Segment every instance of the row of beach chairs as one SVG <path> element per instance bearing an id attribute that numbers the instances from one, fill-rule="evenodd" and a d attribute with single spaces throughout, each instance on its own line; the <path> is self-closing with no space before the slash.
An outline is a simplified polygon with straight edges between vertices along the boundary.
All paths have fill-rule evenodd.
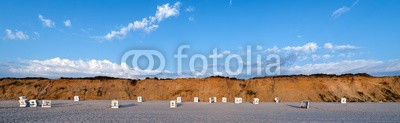
<path id="1" fill-rule="evenodd" d="M 19 100 L 20 107 L 36 107 L 40 104 L 38 104 L 39 101 L 35 99 L 29 100 L 27 100 L 25 96 L 21 96 L 20 95 Z M 182 97 L 177 97 L 177 99 L 175 100 L 171 100 L 170 103 L 170 108 L 176 108 L 177 106 L 177 104 L 181 104 L 182 102 Z M 301 101 L 301 102 L 299 107 L 302 108 L 308 109 L 310 106 L 310 101 L 306 100 Z M 51 106 L 51 100 L 42 100 L 41 105 L 41 107 L 46 108 L 50 108 Z M 111 108 L 119 108 L 119 105 L 118 100 L 112 100 L 111 103 Z M 235 97 L 234 99 L 234 103 L 236 104 L 240 104 L 243 103 L 243 99 L 240 97 Z M 216 103 L 217 101 L 217 97 L 210 97 L 209 99 L 209 103 Z M 253 104 L 259 104 L 260 100 L 257 98 L 253 98 Z M 137 98 L 137 102 L 143 102 L 143 100 L 142 96 L 138 96 Z M 195 96 L 193 102 L 197 103 L 200 102 L 199 98 Z M 223 103 L 227 103 L 227 98 L 223 96 L 221 102 Z M 80 101 L 80 97 L 78 96 L 74 96 L 74 101 Z M 281 102 L 280 101 L 279 97 L 275 97 L 274 100 L 277 103 Z M 345 98 L 341 98 L 341 103 L 346 103 L 347 99 Z"/>

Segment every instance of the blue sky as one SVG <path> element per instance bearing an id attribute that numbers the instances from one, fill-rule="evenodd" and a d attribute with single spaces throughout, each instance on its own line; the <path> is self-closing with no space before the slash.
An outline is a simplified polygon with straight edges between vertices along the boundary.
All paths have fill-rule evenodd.
<path id="1" fill-rule="evenodd" d="M 268 54 L 278 54 L 281 58 L 281 74 L 298 74 L 331 73 L 335 74 L 365 72 L 375 75 L 400 75 L 399 49 L 400 43 L 400 0 L 307 0 L 303 1 L 283 0 L 257 0 L 253 1 L 239 0 L 195 1 L 150 0 L 146 1 L 78 1 L 50 1 L 7 0 L 0 3 L 0 77 L 7 77 L 42 76 L 49 77 L 72 76 L 70 77 L 103 75 L 120 77 L 137 78 L 121 71 L 121 55 L 130 50 L 156 50 L 161 52 L 166 58 L 165 72 L 155 76 L 166 77 L 192 77 L 197 75 L 190 74 L 183 76 L 176 75 L 176 59 L 173 57 L 180 45 L 191 45 L 190 49 L 185 50 L 188 55 L 199 53 L 208 57 L 216 47 L 219 53 L 224 54 L 221 59 L 230 54 L 240 54 L 246 51 L 246 47 L 250 46 L 253 52 Z M 243 78 L 263 75 L 251 75 L 244 76 L 236 75 Z M 183 71 L 188 71 L 188 58 Z M 206 76 L 216 74 L 209 71 Z"/>

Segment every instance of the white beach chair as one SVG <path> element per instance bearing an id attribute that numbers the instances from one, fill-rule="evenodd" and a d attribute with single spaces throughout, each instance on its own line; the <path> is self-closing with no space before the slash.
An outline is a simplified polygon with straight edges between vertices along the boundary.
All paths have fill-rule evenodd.
<path id="1" fill-rule="evenodd" d="M 310 101 L 306 100 L 302 100 L 304 101 L 301 101 L 300 105 L 300 109 L 301 108 L 309 109 L 310 105 Z"/>
<path id="2" fill-rule="evenodd" d="M 275 97 L 274 99 L 275 103 L 279 103 L 280 101 L 279 97 Z"/>
<path id="3" fill-rule="evenodd" d="M 74 101 L 80 101 L 80 97 L 78 96 L 74 96 Z"/>
<path id="4" fill-rule="evenodd" d="M 235 104 L 241 104 L 242 102 L 242 98 L 240 97 L 235 97 Z"/>
<path id="5" fill-rule="evenodd" d="M 227 102 L 227 98 L 226 97 L 222 97 L 222 102 L 225 103 Z"/>
<path id="6" fill-rule="evenodd" d="M 143 102 L 143 100 L 142 96 L 138 96 L 137 98 L 137 102 Z"/>
<path id="7" fill-rule="evenodd" d="M 37 100 L 30 100 L 29 103 L 29 107 L 37 107 Z"/>
<path id="8" fill-rule="evenodd" d="M 42 102 L 41 107 L 44 108 L 51 108 L 51 100 L 42 100 Z"/>
<path id="9" fill-rule="evenodd" d="M 176 103 L 182 103 L 182 97 L 177 97 Z"/>
<path id="10" fill-rule="evenodd" d="M 170 101 L 170 108 L 176 108 L 177 106 L 177 104 L 175 100 L 171 100 L 173 101 Z"/>
<path id="11" fill-rule="evenodd" d="M 119 108 L 119 104 L 118 100 L 112 100 L 111 103 L 111 108 Z"/>
<path id="12" fill-rule="evenodd" d="M 258 98 L 254 98 L 253 100 L 253 104 L 259 104 L 259 99 Z"/>
<path id="13" fill-rule="evenodd" d="M 341 101 L 339 101 L 343 104 L 346 104 L 347 103 L 347 99 L 345 98 L 341 98 Z"/>
<path id="14" fill-rule="evenodd" d="M 209 103 L 214 103 L 214 98 L 210 97 L 209 99 Z"/>
<path id="15" fill-rule="evenodd" d="M 19 106 L 22 107 L 27 107 L 27 100 L 19 100 Z"/>

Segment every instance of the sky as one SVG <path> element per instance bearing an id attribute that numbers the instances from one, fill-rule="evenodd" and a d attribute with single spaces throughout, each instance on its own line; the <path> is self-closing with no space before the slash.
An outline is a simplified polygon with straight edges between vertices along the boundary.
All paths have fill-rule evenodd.
<path id="1" fill-rule="evenodd" d="M 327 73 L 325 74 L 367 73 L 376 76 L 385 76 L 400 75 L 400 49 L 400 0 L 305 0 L 301 1 L 285 0 L 207 0 L 181 1 L 171 0 L 118 0 L 80 1 L 76 0 L 62 1 L 43 0 L 39 1 L 21 0 L 5 0 L 0 2 L 0 77 L 47 77 L 51 78 L 64 77 L 107 76 L 126 78 L 140 78 L 151 76 L 166 78 L 193 77 L 202 77 L 218 75 L 231 77 L 246 78 L 260 76 Z M 150 60 L 139 56 L 138 66 L 132 66 L 133 62 L 122 63 L 123 55 L 132 50 L 154 50 L 162 54 L 165 60 L 156 59 L 155 66 L 166 65 L 160 70 L 139 70 L 148 66 Z M 178 65 L 176 55 L 180 46 L 190 46 L 182 52 L 189 57 L 183 59 L 183 65 Z M 232 71 L 244 68 L 244 72 L 233 74 L 227 73 L 227 67 Z M 268 55 L 277 55 L 280 60 L 268 59 Z M 250 61 L 241 62 L 237 57 L 244 59 L 251 56 Z M 266 66 L 274 63 L 279 64 L 270 69 Z M 271 74 L 267 73 L 265 67 L 276 73 Z M 218 60 L 215 64 L 212 60 L 215 56 Z M 256 60 L 258 55 L 262 58 L 260 62 Z M 182 73 L 178 72 L 179 66 L 182 66 Z M 193 57 L 194 72 L 191 67 Z M 127 61 L 133 61 L 131 56 Z M 261 68 L 261 73 L 255 72 Z M 215 66 L 217 71 L 211 70 Z M 215 49 L 217 54 L 212 55 Z M 201 74 L 204 68 L 208 68 Z"/>

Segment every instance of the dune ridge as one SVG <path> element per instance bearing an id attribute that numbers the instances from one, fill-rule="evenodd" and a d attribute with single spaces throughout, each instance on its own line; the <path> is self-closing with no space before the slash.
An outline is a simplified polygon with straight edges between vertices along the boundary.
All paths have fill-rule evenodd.
<path id="1" fill-rule="evenodd" d="M 96 77 L 78 78 L 61 78 L 57 79 L 37 78 L 4 78 L 0 79 L 0 100 L 16 100 L 19 96 L 23 95 L 30 99 L 71 100 L 74 95 L 78 95 L 84 100 L 109 100 L 113 99 L 124 100 L 136 100 L 136 96 L 142 96 L 144 100 L 172 100 L 179 96 L 185 101 L 193 101 L 193 97 L 199 97 L 202 102 L 207 102 L 209 97 L 215 97 L 219 100 L 223 97 L 227 97 L 229 102 L 233 102 L 233 97 L 241 97 L 246 101 L 251 101 L 255 97 L 259 98 L 261 102 L 272 102 L 274 97 L 278 97 L 285 102 L 297 102 L 303 100 L 308 100 L 316 102 L 338 102 L 341 97 L 345 97 L 351 102 L 375 102 L 379 101 L 390 102 L 400 102 L 400 76 L 373 77 L 367 74 L 351 74 L 337 75 L 315 74 L 313 75 L 298 75 L 258 77 L 245 80 L 218 76 L 214 76 L 205 78 L 182 78 L 170 79 L 148 78 L 142 80 L 124 79 L 100 76 Z"/>

